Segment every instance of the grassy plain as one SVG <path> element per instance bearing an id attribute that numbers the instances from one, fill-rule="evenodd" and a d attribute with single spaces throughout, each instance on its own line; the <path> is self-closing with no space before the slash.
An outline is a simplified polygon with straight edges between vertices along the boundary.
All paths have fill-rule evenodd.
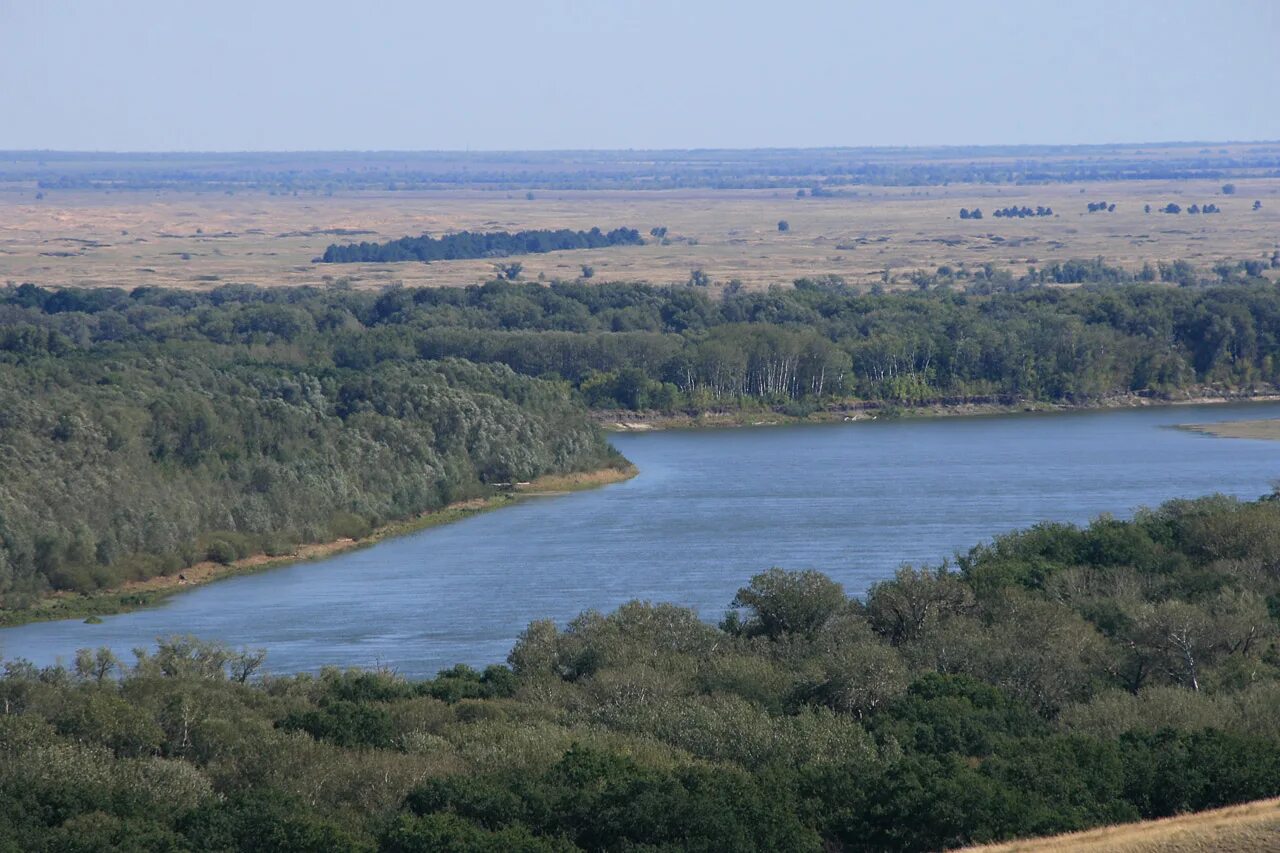
<path id="1" fill-rule="evenodd" d="M 1235 853 L 1259 853 L 1280 849 L 1280 798 L 1276 798 L 1159 820 L 1114 826 L 1079 833 L 965 849 L 985 853 L 1055 853 L 1059 851 L 1088 851 L 1092 853 L 1197 853 L 1228 851 Z"/>
<path id="2" fill-rule="evenodd" d="M 685 282 L 693 269 L 703 269 L 718 285 L 736 279 L 751 288 L 833 273 L 855 283 L 880 282 L 885 270 L 903 287 L 911 271 L 990 263 L 1016 271 L 1067 259 L 1099 257 L 1134 270 L 1147 261 L 1185 259 L 1206 270 L 1218 261 L 1269 257 L 1280 245 L 1280 177 L 1237 178 L 1237 193 L 1226 197 L 1218 180 L 1090 182 L 1028 185 L 980 184 L 916 187 L 844 187 L 829 197 L 800 197 L 785 189 L 536 190 L 530 200 L 520 191 L 486 190 L 338 191 L 334 195 L 172 190 L 47 190 L 38 201 L 34 184 L 0 184 L 0 282 L 90 286 L 212 288 L 229 283 L 299 285 L 346 279 L 357 287 L 404 285 L 462 286 L 492 277 L 494 264 L 486 260 L 422 263 L 326 265 L 311 263 L 330 242 L 391 239 L 428 232 L 566 227 L 668 227 L 668 243 L 522 256 L 525 279 L 576 279 L 584 264 L 594 267 L 596 281 Z M 1223 213 L 1211 215 L 1143 213 L 1144 204 L 1156 209 L 1168 204 L 1217 203 Z M 1007 219 L 991 216 L 996 207 L 1052 206 L 1054 217 Z M 1088 201 L 1115 202 L 1114 213 L 1086 213 Z M 959 208 L 982 208 L 984 220 L 959 220 Z M 776 230 L 779 219 L 791 224 L 786 233 Z"/>

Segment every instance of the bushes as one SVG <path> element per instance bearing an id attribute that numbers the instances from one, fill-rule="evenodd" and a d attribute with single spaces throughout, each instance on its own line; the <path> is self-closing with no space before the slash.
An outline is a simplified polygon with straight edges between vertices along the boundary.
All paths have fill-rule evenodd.
<path id="1" fill-rule="evenodd" d="M 329 523 L 329 530 L 335 539 L 349 539 L 358 540 L 366 538 L 372 533 L 373 527 L 366 518 L 351 512 L 344 512 L 333 515 Z"/>
<path id="2" fill-rule="evenodd" d="M 753 577 L 738 595 L 741 615 L 718 630 L 682 607 L 632 602 L 609 614 L 586 612 L 564 627 L 534 622 L 511 651 L 511 668 L 458 666 L 416 683 L 382 671 L 335 670 L 252 681 L 262 656 L 177 637 L 122 671 L 108 654 L 79 653 L 74 671 L 10 663 L 0 678 L 0 841 L 28 850 L 149 842 L 168 848 L 282 850 L 577 849 L 926 850 L 1077 829 L 1280 795 L 1277 628 L 1265 601 L 1280 594 L 1280 578 L 1268 570 L 1280 501 L 1245 503 L 1219 497 L 1171 503 L 1126 521 L 1103 518 L 1088 526 L 1039 525 L 970 552 L 962 571 L 904 569 L 859 602 L 820 574 L 774 570 Z"/>
<path id="3" fill-rule="evenodd" d="M 391 719 L 385 710 L 372 705 L 340 700 L 327 701 L 318 709 L 290 714 L 278 723 L 279 727 L 287 731 L 304 731 L 318 740 L 326 741 L 342 747 L 371 747 L 386 748 L 391 746 L 393 729 Z"/>

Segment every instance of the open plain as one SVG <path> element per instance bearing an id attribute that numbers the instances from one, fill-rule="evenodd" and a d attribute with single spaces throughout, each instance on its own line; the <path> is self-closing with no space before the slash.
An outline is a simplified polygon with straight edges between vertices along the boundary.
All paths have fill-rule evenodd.
<path id="1" fill-rule="evenodd" d="M 1135 271 L 1147 262 L 1183 260 L 1207 270 L 1220 261 L 1269 260 L 1280 246 L 1280 179 L 1269 169 L 1201 169 L 1213 177 L 1035 182 L 936 182 L 916 185 L 824 184 L 809 174 L 770 176 L 764 188 L 722 188 L 713 185 L 652 189 L 633 176 L 600 190 L 573 172 L 559 177 L 569 189 L 546 188 L 536 173 L 508 183 L 461 188 L 423 182 L 396 189 L 374 188 L 367 181 L 290 190 L 257 178 L 232 185 L 198 178 L 162 183 L 80 180 L 70 167 L 40 175 L 0 170 L 0 282 L 63 286 L 158 286 L 207 289 L 230 283 L 301 285 L 346 280 L 356 287 L 469 285 L 494 276 L 493 259 L 328 265 L 314 262 L 329 244 L 467 231 L 638 227 L 648 244 L 520 256 L 525 280 L 572 280 L 590 266 L 596 280 L 683 283 L 699 269 L 717 286 L 736 281 L 753 290 L 806 277 L 837 275 L 851 283 L 908 286 L 912 272 L 989 264 L 1018 273 L 1064 260 L 1099 258 Z M 1052 208 L 1052 216 L 995 217 L 995 210 L 1009 207 Z M 1104 156 L 1096 159 L 1117 175 L 1131 168 Z M 983 210 L 983 219 L 960 219 L 960 208 Z M 1221 212 L 1194 215 L 1187 208 L 1215 204 Z M 1185 211 L 1177 215 L 1159 212 L 1171 202 Z M 649 236 L 653 228 L 667 228 L 665 240 Z M 1115 210 L 1088 212 L 1099 201 Z M 940 168 L 938 159 L 924 159 L 921 166 Z"/>

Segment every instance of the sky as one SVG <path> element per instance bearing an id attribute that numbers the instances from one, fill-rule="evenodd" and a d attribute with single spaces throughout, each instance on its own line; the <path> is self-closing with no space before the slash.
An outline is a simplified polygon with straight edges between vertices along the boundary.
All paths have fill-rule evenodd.
<path id="1" fill-rule="evenodd" d="M 727 1 L 715 0 L 471 0 L 402 2 L 307 0 L 0 0 L 0 149 L 120 150 L 488 150 L 1078 143 L 1280 139 L 1280 3 L 1275 0 L 1025 0 Z"/>

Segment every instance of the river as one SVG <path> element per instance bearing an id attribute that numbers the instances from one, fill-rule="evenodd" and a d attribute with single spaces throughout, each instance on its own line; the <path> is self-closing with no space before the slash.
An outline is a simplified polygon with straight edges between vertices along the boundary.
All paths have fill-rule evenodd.
<path id="1" fill-rule="evenodd" d="M 636 479 L 591 491 L 538 499 L 318 561 L 227 579 L 172 597 L 156 608 L 109 617 L 94 626 L 75 619 L 0 629 L 0 655 L 45 665 L 70 660 L 77 648 L 107 646 L 128 659 L 130 650 L 178 632 L 268 651 L 268 672 L 315 671 L 323 665 L 386 666 L 408 676 L 425 676 L 458 662 L 480 665 L 502 661 L 519 632 L 534 618 L 554 618 L 562 624 L 586 608 L 610 609 L 634 597 L 694 606 L 706 619 L 718 619 L 736 591 L 753 573 L 774 566 L 824 570 L 856 595 L 903 563 L 934 563 L 999 533 L 1047 519 L 1084 522 L 1103 512 L 1123 516 L 1173 497 L 1220 492 L 1250 498 L 1266 493 L 1280 473 L 1280 442 L 1215 438 L 1169 428 L 1176 424 L 1280 416 L 1280 404 L 1167 407 L 1040 415 L 928 419 L 617 435 L 613 443 L 641 469 Z"/>

